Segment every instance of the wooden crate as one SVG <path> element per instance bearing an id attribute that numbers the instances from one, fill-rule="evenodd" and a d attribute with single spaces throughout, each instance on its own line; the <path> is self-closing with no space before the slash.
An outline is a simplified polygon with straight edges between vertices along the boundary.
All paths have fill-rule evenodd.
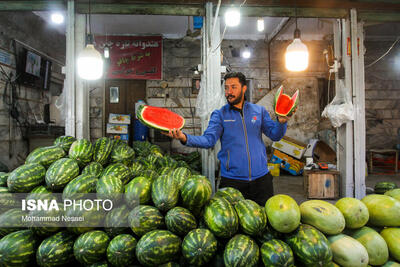
<path id="1" fill-rule="evenodd" d="M 308 171 L 304 171 L 303 175 L 304 179 L 304 188 L 307 198 L 314 199 L 336 199 L 340 197 L 339 186 L 339 172 L 331 170 L 324 171 L 318 170 L 312 170 Z"/>

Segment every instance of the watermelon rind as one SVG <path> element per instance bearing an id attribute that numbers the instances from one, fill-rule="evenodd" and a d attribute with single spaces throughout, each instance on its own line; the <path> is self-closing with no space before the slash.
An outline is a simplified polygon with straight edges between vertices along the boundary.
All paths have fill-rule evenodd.
<path id="1" fill-rule="evenodd" d="M 143 117 L 143 113 L 149 108 L 154 108 L 154 107 L 146 105 L 143 105 L 138 108 L 137 115 L 138 119 L 144 124 L 150 127 L 163 131 L 168 131 L 172 129 L 170 128 L 169 128 L 158 125 L 157 124 L 144 119 Z M 185 119 L 177 114 L 175 112 L 176 116 L 179 116 L 182 120 L 182 124 L 178 127 L 175 128 L 179 130 L 183 128 L 185 123 Z M 161 108 L 157 108 L 160 109 L 161 111 Z"/>
<path id="2" fill-rule="evenodd" d="M 299 100 L 299 90 L 295 90 L 297 91 L 291 97 L 288 95 L 283 93 L 283 86 L 280 86 L 275 95 L 273 108 L 274 108 L 275 113 L 280 116 L 291 116 L 298 104 Z M 287 98 L 291 102 L 291 106 L 286 108 L 288 108 L 288 110 L 284 111 L 279 111 L 279 100 L 282 98 Z"/>

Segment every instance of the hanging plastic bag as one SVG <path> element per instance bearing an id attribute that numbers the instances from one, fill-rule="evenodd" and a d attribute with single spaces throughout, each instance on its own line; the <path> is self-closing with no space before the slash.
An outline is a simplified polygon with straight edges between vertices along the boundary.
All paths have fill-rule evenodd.
<path id="1" fill-rule="evenodd" d="M 327 105 L 322 113 L 322 117 L 324 117 L 330 119 L 332 126 L 336 128 L 341 126 L 344 123 L 354 120 L 354 108 L 352 103 L 344 98 L 341 98 L 337 96 L 335 96 L 331 103 Z"/>
<path id="2" fill-rule="evenodd" d="M 64 87 L 61 93 L 58 97 L 56 101 L 55 102 L 55 107 L 59 110 L 60 114 L 60 124 L 65 125 L 66 115 L 66 106 L 65 89 L 65 85 Z M 63 83 L 65 84 L 65 82 Z"/>

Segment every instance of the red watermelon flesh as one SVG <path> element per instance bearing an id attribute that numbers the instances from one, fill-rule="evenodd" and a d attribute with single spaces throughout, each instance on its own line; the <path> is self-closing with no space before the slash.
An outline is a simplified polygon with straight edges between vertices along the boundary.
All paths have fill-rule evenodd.
<path id="1" fill-rule="evenodd" d="M 283 93 L 283 87 L 281 86 L 278 90 L 275 96 L 274 107 L 275 112 L 277 115 L 284 116 L 289 116 L 293 113 L 297 106 L 298 102 L 298 100 L 299 90 L 297 90 L 291 98 L 289 95 Z"/>
<path id="2" fill-rule="evenodd" d="M 167 109 L 153 106 L 143 105 L 138 109 L 138 113 L 137 115 L 140 121 L 146 125 L 150 127 L 164 131 L 168 131 L 171 129 L 182 129 L 185 123 L 184 118 L 177 114 Z"/>

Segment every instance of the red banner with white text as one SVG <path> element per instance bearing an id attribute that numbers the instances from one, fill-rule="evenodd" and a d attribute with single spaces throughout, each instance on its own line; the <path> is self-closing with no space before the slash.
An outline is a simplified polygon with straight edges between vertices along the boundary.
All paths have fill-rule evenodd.
<path id="1" fill-rule="evenodd" d="M 110 55 L 108 65 L 106 70 L 107 72 L 106 77 L 109 79 L 139 79 L 160 80 L 162 77 L 162 36 L 95 36 L 95 47 L 102 53 L 105 46 L 109 46 Z"/>

